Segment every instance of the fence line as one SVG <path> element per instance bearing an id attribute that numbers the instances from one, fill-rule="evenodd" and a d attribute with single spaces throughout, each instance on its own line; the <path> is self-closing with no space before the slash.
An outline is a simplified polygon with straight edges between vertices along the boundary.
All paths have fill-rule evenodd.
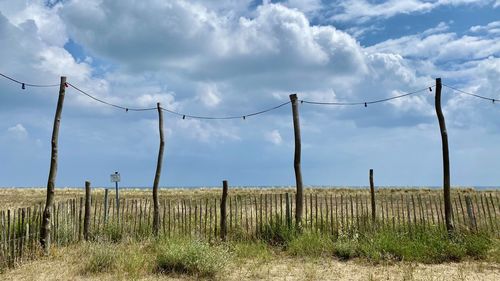
<path id="1" fill-rule="evenodd" d="M 376 192 L 375 202 L 376 206 L 375 221 L 372 220 L 369 191 L 361 191 L 354 194 L 340 191 L 339 194 L 329 194 L 307 193 L 303 195 L 304 213 L 302 229 L 337 236 L 350 236 L 377 228 L 395 231 L 414 232 L 416 228 L 428 229 L 434 227 L 445 229 L 442 198 L 437 194 L 428 194 L 416 192 L 404 192 L 399 195 Z M 261 237 L 276 227 L 295 225 L 295 193 L 274 193 L 263 194 L 227 195 L 227 239 L 251 239 Z M 205 198 L 194 198 L 184 197 L 163 199 L 159 205 L 160 222 L 159 235 L 168 237 L 179 236 L 210 240 L 218 240 L 221 236 L 221 198 L 212 196 Z M 152 232 L 153 207 L 151 199 L 120 199 L 121 208 L 117 214 L 112 198 L 106 211 L 104 199 L 92 197 L 90 211 L 91 222 L 89 233 L 91 240 L 108 240 L 117 241 L 126 235 L 138 238 L 151 236 Z M 43 209 L 41 203 L 27 208 L 9 209 L 0 211 L 0 267 L 12 267 L 19 263 L 37 256 L 41 249 L 38 242 Z M 473 192 L 464 193 L 454 192 L 452 196 L 453 200 L 453 223 L 458 230 L 475 232 L 480 231 L 490 232 L 497 237 L 500 232 L 500 216 L 499 193 Z M 83 240 L 83 212 L 85 207 L 83 198 L 74 198 L 57 202 L 52 206 L 51 237 L 54 245 L 63 246 Z M 105 211 L 109 214 L 105 219 Z"/>

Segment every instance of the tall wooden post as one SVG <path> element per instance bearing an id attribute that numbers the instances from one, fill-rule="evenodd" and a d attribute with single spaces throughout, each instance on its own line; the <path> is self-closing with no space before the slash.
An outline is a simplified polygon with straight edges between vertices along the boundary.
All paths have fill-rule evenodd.
<path id="1" fill-rule="evenodd" d="M 51 157 L 49 174 L 48 179 L 46 200 L 40 231 L 40 243 L 46 255 L 48 253 L 50 246 L 50 235 L 51 227 L 50 229 L 51 210 L 53 205 L 55 184 L 57 170 L 58 148 L 58 137 L 61 118 L 65 94 L 66 82 L 66 77 L 62 76 L 60 80 L 60 84 L 59 93 L 56 111 L 54 120 L 51 144 Z"/>
<path id="2" fill-rule="evenodd" d="M 85 240 L 88 241 L 89 239 L 90 217 L 91 207 L 91 185 L 90 181 L 85 181 L 85 205 L 84 216 L 83 235 Z"/>
<path id="3" fill-rule="evenodd" d="M 228 181 L 224 179 L 223 184 L 223 189 L 221 201 L 220 206 L 221 217 L 220 224 L 220 234 L 221 240 L 225 241 L 226 240 L 227 232 L 227 210 L 226 212 L 227 207 L 226 204 L 228 192 Z"/>
<path id="4" fill-rule="evenodd" d="M 118 181 L 115 181 L 115 197 L 116 213 L 117 221 L 119 224 L 120 205 L 119 194 Z M 118 174 L 118 171 L 115 171 L 115 174 Z"/>
<path id="5" fill-rule="evenodd" d="M 160 223 L 159 216 L 159 210 L 158 191 L 158 187 L 160 179 L 163 159 L 164 144 L 163 123 L 163 116 L 161 107 L 159 102 L 157 103 L 157 107 L 159 119 L 159 125 L 160 143 L 156 171 L 153 188 L 153 205 L 154 209 L 153 216 L 153 232 L 156 237 L 159 232 L 159 227 Z"/>
<path id="6" fill-rule="evenodd" d="M 290 94 L 290 98 L 292 106 L 293 121 L 294 129 L 295 145 L 294 162 L 294 166 L 296 182 L 296 211 L 295 215 L 297 226 L 301 226 L 302 222 L 303 202 L 303 186 L 301 170 L 301 140 L 300 127 L 298 105 L 298 100 L 296 94 Z"/>
<path id="7" fill-rule="evenodd" d="M 450 190 L 450 170 L 449 155 L 448 136 L 444 116 L 442 112 L 441 105 L 441 91 L 442 89 L 441 78 L 437 78 L 436 81 L 435 106 L 436 112 L 438 118 L 440 129 L 442 142 L 443 162 L 443 185 L 444 197 L 445 219 L 446 228 L 449 233 L 453 231 L 452 214 L 452 208 Z"/>
<path id="8" fill-rule="evenodd" d="M 373 169 L 370 169 L 369 172 L 370 189 L 371 199 L 371 208 L 372 218 L 372 222 L 375 222 L 376 217 L 376 213 L 375 196 L 374 182 L 373 175 Z"/>

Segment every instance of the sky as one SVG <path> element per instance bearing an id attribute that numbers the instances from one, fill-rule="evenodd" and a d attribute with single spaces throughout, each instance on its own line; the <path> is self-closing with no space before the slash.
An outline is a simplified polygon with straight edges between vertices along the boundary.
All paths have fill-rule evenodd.
<path id="1" fill-rule="evenodd" d="M 246 0 L 137 1 L 129 0 L 32 0 L 18 1 L 0 0 L 0 72 L 26 83 L 41 84 L 58 84 L 61 76 L 66 76 L 70 83 L 100 99 L 126 107 L 155 107 L 158 101 L 166 109 L 187 114 L 209 116 L 241 116 L 289 101 L 289 94 L 297 93 L 299 99 L 323 102 L 358 102 L 387 98 L 434 86 L 437 76 L 445 84 L 470 93 L 500 99 L 500 0 L 393 0 L 385 1 L 345 0 L 333 1 L 311 0 L 258 1 Z M 374 169 L 376 186 L 442 186 L 442 159 L 440 131 L 435 113 L 434 90 L 369 106 L 331 106 L 299 104 L 302 145 L 302 172 L 304 185 L 366 186 L 369 169 Z M 165 151 L 160 185 L 164 187 L 217 186 L 225 179 L 233 186 L 269 186 L 294 185 L 294 136 L 290 104 L 268 113 L 237 120 L 200 120 L 164 113 Z M 59 135 L 59 156 L 56 187 L 81 186 L 89 179 L 94 186 L 112 186 L 109 175 L 115 171 L 121 172 L 121 186 L 151 187 L 153 183 L 159 146 L 158 115 L 157 111 L 129 112 L 96 102 L 68 87 L 66 93 Z M 0 78 L 0 186 L 13 187 L 46 186 L 50 162 L 51 138 L 58 88 L 23 88 L 11 81 Z M 500 186 L 500 104 L 464 95 L 444 86 L 442 100 L 449 140 L 452 186 Z"/>

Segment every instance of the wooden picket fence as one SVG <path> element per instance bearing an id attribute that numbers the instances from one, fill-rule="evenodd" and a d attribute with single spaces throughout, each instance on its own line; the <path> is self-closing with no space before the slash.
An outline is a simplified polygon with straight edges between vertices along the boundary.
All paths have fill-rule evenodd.
<path id="1" fill-rule="evenodd" d="M 440 193 L 402 192 L 393 194 L 388 192 L 377 194 L 375 222 L 372 218 L 369 192 L 359 192 L 317 193 L 304 194 L 304 214 L 302 224 L 303 229 L 334 235 L 352 235 L 376 228 L 382 228 L 410 232 L 417 227 L 421 228 L 440 227 L 445 230 L 442 197 Z M 293 193 L 263 193 L 259 194 L 228 195 L 226 205 L 227 238 L 232 239 L 248 239 L 259 238 L 267 226 L 291 226 L 296 224 L 294 213 L 295 209 L 295 198 Z M 214 195 L 197 198 L 190 198 L 183 196 L 160 200 L 160 236 L 185 236 L 200 239 L 215 240 L 220 238 L 221 198 Z M 91 199 L 90 238 L 94 240 L 118 240 L 125 236 L 148 237 L 152 234 L 152 201 L 148 199 L 120 199 L 120 212 L 116 211 L 114 199 L 107 202 L 101 198 Z M 39 255 L 40 251 L 39 242 L 40 223 L 44 205 L 40 204 L 31 207 L 5 210 L 0 211 L 0 268 L 10 267 Z M 453 224 L 461 231 L 487 231 L 500 238 L 500 191 L 480 192 L 454 193 L 452 197 L 453 203 Z M 77 198 L 58 202 L 52 207 L 51 236 L 52 245 L 65 245 L 83 240 L 84 198 Z"/>

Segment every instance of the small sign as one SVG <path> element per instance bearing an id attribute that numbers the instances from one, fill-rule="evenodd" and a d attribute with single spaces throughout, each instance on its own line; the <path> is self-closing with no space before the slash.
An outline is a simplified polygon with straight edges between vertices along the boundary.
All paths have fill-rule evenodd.
<path id="1" fill-rule="evenodd" d="M 118 173 L 114 173 L 116 174 L 111 174 L 110 176 L 111 182 L 120 182 L 120 174 Z"/>

